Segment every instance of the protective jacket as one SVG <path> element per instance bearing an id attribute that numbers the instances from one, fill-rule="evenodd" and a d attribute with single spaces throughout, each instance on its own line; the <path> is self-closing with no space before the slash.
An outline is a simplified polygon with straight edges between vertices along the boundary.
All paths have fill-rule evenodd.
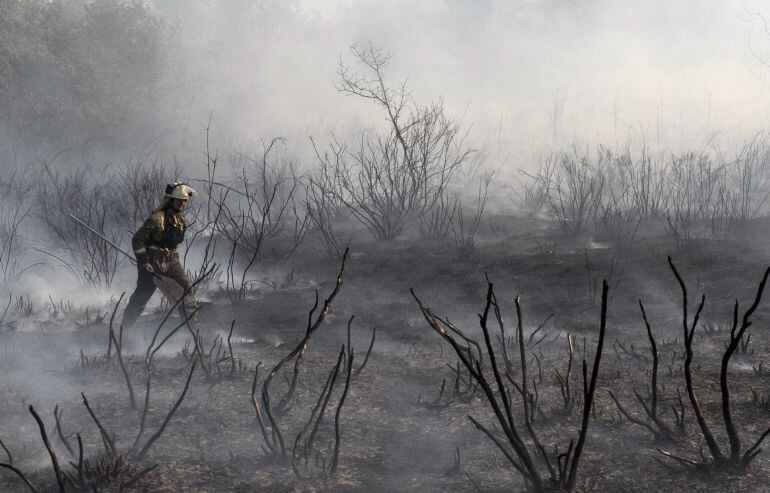
<path id="1" fill-rule="evenodd" d="M 178 253 L 178 245 L 183 241 L 186 228 L 186 223 L 182 215 L 176 212 L 169 205 L 169 200 L 164 200 L 162 204 L 154 210 L 141 227 L 134 235 L 132 239 L 132 247 L 138 264 L 142 264 L 148 261 L 156 261 Z"/>

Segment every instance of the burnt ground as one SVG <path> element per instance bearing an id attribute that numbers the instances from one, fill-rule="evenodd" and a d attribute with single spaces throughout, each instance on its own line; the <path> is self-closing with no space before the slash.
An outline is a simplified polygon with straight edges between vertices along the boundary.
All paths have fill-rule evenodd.
<path id="1" fill-rule="evenodd" d="M 510 335 L 515 329 L 514 296 L 523 298 L 525 336 L 553 313 L 527 350 L 530 377 L 537 382 L 539 409 L 534 422 L 549 450 L 557 443 L 562 451 L 580 428 L 580 401 L 571 412 L 564 412 L 554 370 L 567 370 L 567 333 L 576 337 L 571 386 L 576 395 L 583 385 L 580 369 L 584 349 L 590 367 L 598 333 L 602 278 L 610 282 L 607 331 L 594 408 L 578 479 L 579 491 L 768 491 L 770 454 L 762 452 L 745 475 L 693 472 L 659 454 L 658 448 L 696 460 L 703 441 L 690 406 L 685 400 L 687 434 L 674 440 L 657 440 L 650 432 L 623 419 L 607 393 L 611 389 L 629 411 L 640 418 L 644 414 L 632 395 L 634 387 L 646 396 L 651 364 L 647 339 L 637 300 L 642 298 L 659 345 L 661 415 L 671 423 L 677 387 L 684 393 L 681 294 L 665 258 L 671 253 L 690 290 L 690 315 L 701 292 L 707 299 L 695 340 L 694 377 L 700 403 L 720 443 L 727 447 L 719 400 L 719 365 L 735 298 L 744 310 L 751 302 L 770 256 L 767 221 L 758 221 L 736 238 L 676 250 L 653 224 L 646 228 L 630 248 L 620 249 L 602 238 L 565 236 L 554 223 L 539 219 L 491 216 L 478 238 L 476 253 L 468 260 L 458 260 L 450 244 L 427 243 L 411 233 L 392 241 L 373 241 L 359 233 L 352 245 L 342 288 L 324 325 L 314 334 L 302 364 L 297 395 L 289 412 L 278 419 L 289 449 L 298 430 L 303 427 L 344 342 L 348 318 L 355 314 L 351 335 L 356 368 L 361 364 L 374 326 L 377 339 L 368 364 L 353 382 L 341 413 L 340 465 L 334 477 L 319 473 L 331 442 L 333 416 L 343 383 L 335 391 L 317 439 L 318 465 L 311 456 L 300 480 L 289 462 L 266 454 L 250 397 L 255 364 L 261 362 L 259 379 L 302 339 L 316 288 L 322 299 L 333 287 L 338 264 L 306 250 L 270 270 L 277 273 L 272 286 L 262 284 L 241 304 L 213 292 L 196 325 L 208 346 L 218 334 L 226 337 L 231 321 L 236 320 L 232 344 L 238 364 L 232 374 L 228 358 L 208 373 L 196 368 L 187 396 L 140 467 L 159 465 L 130 489 L 138 491 L 177 492 L 186 491 L 476 491 L 517 491 L 526 489 L 523 481 L 493 444 L 467 420 L 468 414 L 491 426 L 494 418 L 482 394 L 469 395 L 464 372 L 459 396 L 453 396 L 455 354 L 426 323 L 408 289 L 413 287 L 423 303 L 479 339 L 477 314 L 484 308 L 487 274 L 494 283 Z M 107 343 L 107 320 L 85 327 L 82 308 L 53 314 L 50 307 L 40 308 L 0 335 L 0 437 L 13 454 L 14 462 L 40 491 L 57 491 L 52 466 L 28 407 L 33 404 L 43 418 L 63 469 L 72 472 L 71 457 L 54 431 L 53 406 L 62 410 L 63 433 L 73 443 L 78 432 L 92 461 L 103 453 L 102 441 L 81 400 L 82 391 L 120 449 L 129 448 L 139 428 L 140 414 L 131 409 L 124 376 L 116 362 L 102 359 Z M 748 353 L 735 356 L 730 368 L 733 413 L 745 450 L 770 424 L 770 383 L 765 369 L 770 366 L 770 307 L 765 299 L 754 316 Z M 187 332 L 181 331 L 156 358 L 145 438 L 155 431 L 182 390 L 190 365 L 183 353 Z M 125 334 L 124 351 L 139 407 L 144 400 L 144 351 L 163 313 L 148 311 L 134 331 Z M 1 491 L 28 491 L 18 478 L 6 471 L 0 472 Z M 285 377 L 280 373 L 273 382 L 274 399 L 286 391 Z M 514 358 L 513 377 L 519 377 L 518 359 Z M 459 468 L 453 463 L 459 449 Z"/>

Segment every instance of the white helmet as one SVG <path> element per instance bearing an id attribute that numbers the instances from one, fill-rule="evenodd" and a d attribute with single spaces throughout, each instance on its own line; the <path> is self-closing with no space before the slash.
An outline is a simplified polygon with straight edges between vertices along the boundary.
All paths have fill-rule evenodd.
<path id="1" fill-rule="evenodd" d="M 180 182 L 174 182 L 174 183 L 167 185 L 165 191 L 165 197 L 168 198 L 175 199 L 186 200 L 197 195 L 197 192 L 188 185 L 184 183 Z"/>

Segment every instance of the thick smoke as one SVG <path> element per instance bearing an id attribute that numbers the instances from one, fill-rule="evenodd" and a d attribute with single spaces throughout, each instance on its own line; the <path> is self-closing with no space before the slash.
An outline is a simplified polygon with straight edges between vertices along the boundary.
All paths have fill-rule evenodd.
<path id="1" fill-rule="evenodd" d="M 618 2 L 495 2 L 434 1 L 420 2 L 300 2 L 292 8 L 253 10 L 254 26 L 246 28 L 228 21 L 219 8 L 179 15 L 180 30 L 202 36 L 208 46 L 188 49 L 191 78 L 201 84 L 196 103 L 200 112 L 213 110 L 226 133 L 247 139 L 268 134 L 286 134 L 301 148 L 306 134 L 324 134 L 331 128 L 376 125 L 381 118 L 365 101 L 343 97 L 334 90 L 336 64 L 350 59 L 348 45 L 371 43 L 395 55 L 387 74 L 393 83 L 406 80 L 420 104 L 442 97 L 451 114 L 472 128 L 476 139 L 506 154 L 531 157 L 531 151 L 578 142 L 604 145 L 647 144 L 668 152 L 706 145 L 708 139 L 740 140 L 766 126 L 767 93 L 755 55 L 766 54 L 761 22 L 752 14 L 754 6 L 736 2 L 689 2 L 634 7 Z M 517 157 L 511 165 L 525 165 L 527 158 Z"/>
<path id="2" fill-rule="evenodd" d="M 742 140 L 767 125 L 766 59 L 769 51 L 761 19 L 755 16 L 762 5 L 743 2 L 683 2 L 636 6 L 620 2 L 490 1 L 371 2 L 367 1 L 281 2 L 156 0 L 147 4 L 108 2 L 101 6 L 68 4 L 49 16 L 75 38 L 71 48 L 86 47 L 87 61 L 48 48 L 30 60 L 30 32 L 11 43 L 7 73 L 24 76 L 24 96 L 54 95 L 73 114 L 79 134 L 55 128 L 15 128 L 24 119 L 10 112 L 5 114 L 12 135 L 32 136 L 31 147 L 49 140 L 56 152 L 77 144 L 134 151 L 145 145 L 194 160 L 202 147 L 202 130 L 212 114 L 217 144 L 237 148 L 281 135 L 299 155 L 309 155 L 308 135 L 325 138 L 330 130 L 347 135 L 382 123 L 382 115 L 366 101 L 341 95 L 334 88 L 339 61 L 351 62 L 348 46 L 372 44 L 394 55 L 386 74 L 393 85 L 405 80 L 420 105 L 442 97 L 450 114 L 468 127 L 478 143 L 498 152 L 498 164 L 512 167 L 527 166 L 533 152 L 571 144 L 646 145 L 668 152 Z M 44 61 L 69 63 L 84 79 L 42 73 Z M 67 39 L 50 24 L 28 19 L 50 44 Z M 119 36 L 103 27 L 109 21 L 125 27 Z M 107 128 L 99 122 L 119 112 Z M 108 34 L 115 41 L 102 47 Z M 46 118 L 60 125 L 68 120 Z M 25 109 L 37 107 L 29 100 Z"/>

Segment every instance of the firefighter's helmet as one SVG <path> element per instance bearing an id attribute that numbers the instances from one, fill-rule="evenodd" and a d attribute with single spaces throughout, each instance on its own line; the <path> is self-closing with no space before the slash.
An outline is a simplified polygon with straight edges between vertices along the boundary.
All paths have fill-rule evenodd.
<path id="1" fill-rule="evenodd" d="M 197 195 L 197 192 L 188 185 L 184 183 L 180 182 L 176 182 L 166 186 L 165 193 L 166 198 L 174 199 L 187 200 Z"/>

